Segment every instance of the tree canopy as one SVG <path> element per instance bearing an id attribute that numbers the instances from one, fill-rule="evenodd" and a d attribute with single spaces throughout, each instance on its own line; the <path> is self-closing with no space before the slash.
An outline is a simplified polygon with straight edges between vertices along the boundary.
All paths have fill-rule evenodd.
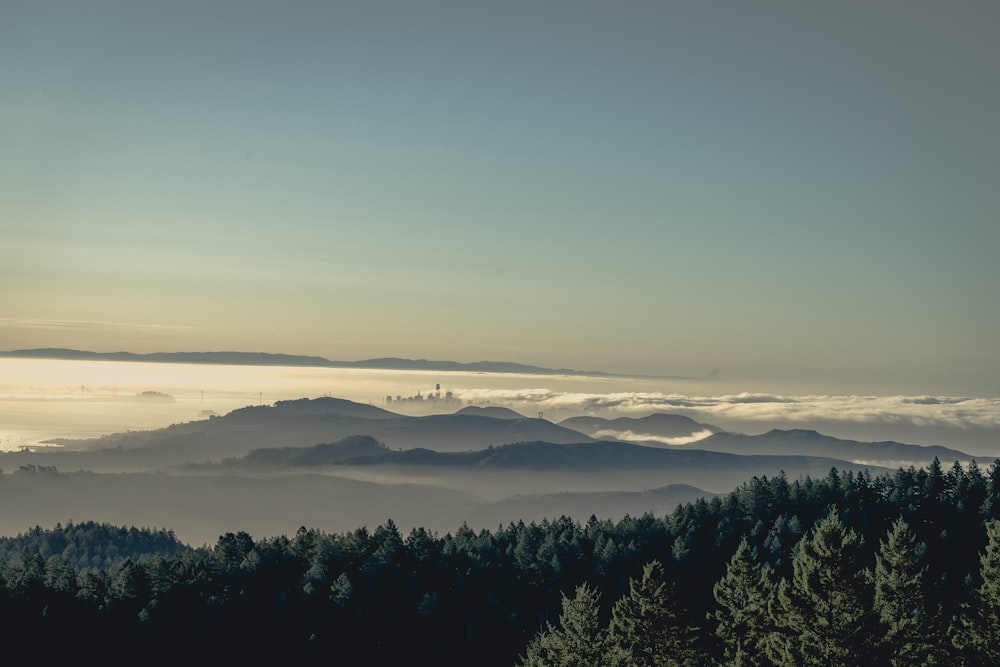
<path id="1" fill-rule="evenodd" d="M 291 536 L 255 537 L 243 532 L 226 533 L 213 545 L 190 549 L 167 531 L 115 527 L 93 523 L 31 529 L 19 537 L 0 539 L 0 608 L 7 636 L 45 646 L 54 657 L 78 656 L 78 647 L 109 641 L 132 658 L 153 645 L 163 659 L 183 659 L 189 646 L 201 644 L 204 659 L 358 660 L 381 665 L 412 658 L 453 665 L 582 664 L 600 654 L 601 664 L 922 664 L 1000 665 L 993 640 L 1000 631 L 1000 464 L 997 460 L 985 473 L 976 466 L 910 468 L 877 477 L 837 471 L 818 479 L 754 478 L 728 494 L 681 505 L 669 514 L 580 521 L 562 517 L 477 531 L 465 525 L 443 536 L 417 527 L 404 536 L 393 522 L 332 534 L 304 526 Z"/>

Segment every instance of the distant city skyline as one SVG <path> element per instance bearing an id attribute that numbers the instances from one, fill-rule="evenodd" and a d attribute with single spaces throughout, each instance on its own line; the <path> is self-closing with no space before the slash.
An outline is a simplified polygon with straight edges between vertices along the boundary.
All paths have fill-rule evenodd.
<path id="1" fill-rule="evenodd" d="M 1000 54 L 1000 5 L 970 2 L 622 2 L 266 2 L 261 0 L 138 4 L 54 1 L 5 3 L 0 10 L 0 146 L 0 350 L 61 347 L 110 352 L 240 351 L 310 355 L 347 360 L 394 357 L 472 362 L 492 359 L 546 367 L 705 378 L 842 393 L 1000 396 L 1000 161 L 1000 90 L 995 83 Z"/>

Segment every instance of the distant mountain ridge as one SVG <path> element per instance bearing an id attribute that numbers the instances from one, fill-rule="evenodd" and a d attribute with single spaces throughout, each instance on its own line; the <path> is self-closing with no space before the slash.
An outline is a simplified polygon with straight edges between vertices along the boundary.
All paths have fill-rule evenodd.
<path id="1" fill-rule="evenodd" d="M 535 441 L 512 443 L 486 449 L 466 452 L 441 452 L 418 448 L 400 451 L 384 450 L 374 455 L 348 459 L 342 463 L 349 465 L 423 465 L 542 470 L 572 470 L 585 469 L 598 470 L 666 468 L 670 469 L 699 468 L 721 469 L 744 468 L 765 458 L 776 467 L 796 468 L 806 465 L 825 472 L 831 467 L 852 468 L 851 462 L 828 456 L 734 454 L 704 450 L 648 447 L 636 444 L 606 441 L 556 444 L 549 442 Z"/>
<path id="2" fill-rule="evenodd" d="M 642 418 L 622 417 L 611 419 L 589 416 L 572 417 L 559 422 L 560 425 L 599 439 L 612 438 L 631 442 L 654 441 L 658 440 L 662 443 L 681 444 L 677 439 L 686 439 L 694 441 L 724 430 L 711 424 L 702 423 L 681 415 L 662 413 L 655 413 Z"/>
<path id="3" fill-rule="evenodd" d="M 885 467 L 906 467 L 910 465 L 926 465 L 936 456 L 942 461 L 968 461 L 974 458 L 963 451 L 938 445 L 915 445 L 892 441 L 864 442 L 833 437 L 810 429 L 775 429 L 759 435 L 751 435 L 727 432 L 713 425 L 695 421 L 680 415 L 657 413 L 646 417 L 606 419 L 588 416 L 571 417 L 558 423 L 563 426 L 598 439 L 613 439 L 641 444 L 654 443 L 681 451 L 702 450 L 741 455 L 783 455 L 824 456 L 862 464 L 868 463 Z"/>
<path id="4" fill-rule="evenodd" d="M 392 450 L 371 436 L 351 436 L 336 442 L 310 446 L 254 449 L 242 457 L 224 460 L 217 464 L 199 464 L 190 469 L 248 468 L 304 468 L 322 466 L 430 466 L 473 469 L 552 470 L 633 470 L 706 468 L 715 469 L 737 469 L 756 466 L 761 460 L 768 460 L 779 470 L 782 466 L 792 469 L 807 467 L 821 472 L 833 467 L 850 469 L 853 463 L 828 456 L 737 454 L 682 448 L 657 448 L 621 442 L 600 441 L 558 444 L 544 441 L 518 442 L 474 450 L 442 452 L 420 447 L 402 450 Z"/>
<path id="5" fill-rule="evenodd" d="M 402 415 L 371 405 L 330 397 L 278 401 L 272 406 L 246 406 L 219 417 L 173 425 L 150 431 L 133 431 L 80 440 L 52 439 L 55 443 L 71 446 L 73 450 L 57 450 L 27 454 L 16 452 L 0 453 L 0 468 L 21 465 L 22 459 L 47 465 L 94 467 L 121 465 L 118 470 L 134 470 L 244 456 L 253 449 L 310 446 L 320 443 L 332 443 L 351 436 L 367 435 L 394 449 L 426 448 L 444 452 L 461 452 L 514 442 L 543 441 L 558 443 L 579 443 L 591 440 L 589 436 L 538 418 L 497 418 L 480 414 L 435 414 L 416 417 Z"/>
<path id="6" fill-rule="evenodd" d="M 508 408 L 496 406 L 488 406 L 484 407 L 471 405 L 458 410 L 453 414 L 460 415 L 470 415 L 483 416 L 501 419 L 523 419 L 528 417 L 524 415 Z"/>
<path id="7" fill-rule="evenodd" d="M 474 463 L 478 467 L 521 465 L 510 460 L 518 448 L 498 447 L 515 443 L 596 444 L 586 457 L 594 464 L 594 453 L 618 440 L 607 465 L 621 467 L 623 458 L 661 457 L 664 447 L 674 455 L 702 457 L 708 452 L 749 456 L 787 456 L 816 457 L 856 464 L 895 468 L 926 464 L 936 456 L 943 461 L 972 460 L 966 453 L 945 447 L 910 445 L 890 441 L 873 443 L 839 439 L 810 430 L 772 431 L 757 436 L 720 432 L 714 427 L 678 415 L 658 414 L 634 420 L 569 419 L 557 424 L 503 409 L 463 409 L 453 414 L 434 414 L 417 417 L 401 415 L 379 407 L 331 397 L 278 401 L 272 406 L 246 406 L 219 417 L 173 425 L 152 431 L 133 431 L 84 440 L 52 439 L 70 449 L 33 453 L 8 452 L 0 455 L 0 468 L 31 463 L 125 471 L 244 457 L 253 450 L 271 450 L 256 454 L 272 462 L 294 453 L 284 448 L 308 447 L 363 435 L 370 439 L 353 441 L 363 448 L 352 455 L 376 454 L 379 463 L 452 465 L 492 446 L 492 454 Z M 682 443 L 666 444 L 604 433 L 608 426 L 667 436 L 681 436 Z M 330 461 L 335 451 L 342 461 L 344 446 L 325 445 L 298 464 L 309 465 L 306 459 Z M 544 450 L 557 458 L 565 456 L 566 448 Z M 536 465 L 543 449 L 536 447 L 531 457 Z M 396 460 L 380 456 L 387 450 L 398 452 Z M 581 461 L 561 460 L 572 468 Z M 580 426 L 581 431 L 566 427 L 570 424 Z M 629 441 L 637 448 L 620 446 Z M 449 452 L 465 456 L 441 456 Z"/>
<path id="8" fill-rule="evenodd" d="M 448 478 L 477 494 L 500 481 L 504 487 L 550 491 L 557 489 L 640 491 L 673 483 L 686 483 L 703 489 L 728 488 L 753 476 L 787 473 L 793 478 L 805 475 L 821 478 L 833 468 L 843 471 L 891 472 L 888 468 L 858 464 L 828 456 L 732 454 L 676 447 L 652 447 L 623 442 L 597 441 L 558 444 L 541 441 L 525 441 L 471 450 L 442 452 L 423 447 L 394 450 L 367 436 L 356 436 L 333 443 L 300 448 L 288 447 L 255 450 L 242 457 L 211 463 L 180 466 L 177 471 L 203 475 L 316 473 L 379 480 L 393 478 L 434 485 Z"/>
<path id="9" fill-rule="evenodd" d="M 227 351 L 203 352 L 166 352 L 158 353 L 98 352 L 61 348 L 40 348 L 8 351 L 0 351 L 0 358 L 58 359 L 67 360 L 97 360 L 131 362 L 177 363 L 264 366 L 288 366 L 398 370 L 455 371 L 552 375 L 616 376 L 612 373 L 561 368 L 555 369 L 517 363 L 496 361 L 462 362 L 442 360 L 410 359 L 391 357 L 352 361 L 336 361 L 317 356 Z"/>
<path id="10" fill-rule="evenodd" d="M 171 525 L 181 529 L 193 545 L 232 530 L 284 535 L 310 524 L 336 531 L 359 525 L 376 525 L 390 517 L 399 524 L 449 530 L 467 520 L 485 526 L 568 512 L 577 517 L 666 512 L 672 504 L 732 489 L 754 477 L 823 478 L 833 469 L 857 474 L 891 472 L 902 459 L 924 465 L 937 455 L 943 462 L 965 457 L 956 450 L 889 443 L 847 442 L 812 431 L 772 431 L 759 437 L 719 432 L 686 444 L 613 441 L 494 406 L 416 417 L 401 415 L 378 406 L 322 396 L 244 407 L 223 415 L 149 431 L 127 431 L 86 440 L 64 440 L 62 449 L 0 452 L 0 505 L 17 510 L 0 514 L 0 531 L 15 533 L 33 524 L 53 524 L 80 516 L 133 525 Z M 632 420 L 579 420 L 581 428 L 609 430 L 684 440 L 715 428 L 677 415 L 659 414 Z M 735 449 L 732 453 L 711 450 L 715 447 Z"/>
<path id="11" fill-rule="evenodd" d="M 837 438 L 808 429 L 794 429 L 788 430 L 774 429 L 759 436 L 720 432 L 693 443 L 677 446 L 677 450 L 705 450 L 725 453 L 751 455 L 786 455 L 792 453 L 809 456 L 827 456 L 859 463 L 871 463 L 887 467 L 901 467 L 905 465 L 926 465 L 935 457 L 942 461 L 968 461 L 975 458 L 958 450 L 941 446 L 930 446 L 906 444 L 892 441 L 872 442 L 862 442 Z"/>
<path id="12" fill-rule="evenodd" d="M 345 462 L 355 458 L 377 456 L 387 452 L 386 446 L 370 436 L 350 436 L 334 443 L 324 443 L 306 447 L 263 448 L 253 450 L 240 459 L 233 460 L 231 464 L 242 464 L 247 467 L 300 467 L 330 465 Z M 224 465 L 230 461 L 223 461 Z"/>

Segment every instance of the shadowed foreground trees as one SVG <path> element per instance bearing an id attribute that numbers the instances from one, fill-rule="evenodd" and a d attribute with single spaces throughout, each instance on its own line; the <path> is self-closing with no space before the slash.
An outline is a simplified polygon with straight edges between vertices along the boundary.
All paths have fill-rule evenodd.
<path id="1" fill-rule="evenodd" d="M 953 635 L 953 643 L 970 665 L 978 658 L 983 664 L 1000 665 L 1000 647 L 997 643 L 997 639 L 1000 635 L 1000 520 L 992 520 L 987 525 L 988 543 L 980 558 L 980 584 L 971 597 L 971 601 L 967 603 L 953 621 L 951 628 Z"/>
<path id="2" fill-rule="evenodd" d="M 926 469 L 908 469 L 878 477 L 833 471 L 822 479 L 755 478 L 727 495 L 682 505 L 669 515 L 579 522 L 564 518 L 477 531 L 464 526 L 444 537 L 418 528 L 404 536 L 393 523 L 336 534 L 302 527 L 295 535 L 259 538 L 240 532 L 222 535 L 214 546 L 191 549 L 153 531 L 121 528 L 143 547 L 120 559 L 97 547 L 101 539 L 122 533 L 94 524 L 93 541 L 84 533 L 63 541 L 60 532 L 37 529 L 5 541 L 0 561 L 0 611 L 6 636 L 45 649 L 47 659 L 78 658 L 90 646 L 116 646 L 102 662 L 128 662 L 154 647 L 159 659 L 190 659 L 195 646 L 199 660 L 335 661 L 382 665 L 414 660 L 445 665 L 586 664 L 598 654 L 605 665 L 721 664 L 732 665 L 796 664 L 1000 664 L 994 643 L 1000 629 L 1000 466 L 996 462 L 985 475 L 976 466 L 943 468 L 936 462 Z M 87 558 L 71 558 L 85 546 Z"/>
<path id="3" fill-rule="evenodd" d="M 955 620 L 960 627 L 950 634 L 938 625 L 936 615 L 927 613 L 922 564 L 923 549 L 906 523 L 898 519 L 880 548 L 875 573 L 863 566 L 863 538 L 843 525 L 835 508 L 796 546 L 792 578 L 771 584 L 768 567 L 757 567 L 744 538 L 727 566 L 726 575 L 713 587 L 718 608 L 708 615 L 707 628 L 688 627 L 675 613 L 676 603 L 662 580 L 662 565 L 656 561 L 645 564 L 642 579 L 630 581 L 630 593 L 615 604 L 609 629 L 598 624 L 597 592 L 582 585 L 574 599 L 564 598 L 559 627 L 548 627 L 529 642 L 527 652 L 517 667 L 555 667 L 561 665 L 620 666 L 767 665 L 792 666 L 917 665 L 1000 665 L 996 644 L 999 608 L 993 603 L 1000 564 L 1000 520 L 987 522 L 988 543 L 982 558 L 977 604 L 967 605 Z M 696 650 L 698 632 L 714 632 L 716 650 Z"/>

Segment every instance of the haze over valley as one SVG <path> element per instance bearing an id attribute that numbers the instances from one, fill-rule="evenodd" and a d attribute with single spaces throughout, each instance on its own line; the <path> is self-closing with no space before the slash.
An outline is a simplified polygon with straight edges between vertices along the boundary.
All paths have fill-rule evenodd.
<path id="1" fill-rule="evenodd" d="M 14 534 L 28 527 L 88 519 L 127 525 L 168 526 L 190 544 L 212 543 L 219 534 L 238 529 L 257 535 L 291 534 L 304 524 L 335 532 L 392 520 L 404 530 L 420 526 L 446 534 L 465 524 L 477 529 L 568 516 L 577 521 L 669 513 L 676 505 L 726 492 L 755 477 L 822 478 L 832 470 L 873 475 L 930 463 L 936 457 L 945 465 L 992 461 L 996 454 L 978 435 L 994 435 L 995 402 L 903 397 L 783 397 L 754 394 L 687 395 L 675 390 L 711 380 L 541 373 L 513 373 L 196 364 L 153 361 L 6 359 L 0 407 L 7 428 L 6 443 L 18 444 L 0 455 L 2 502 L 18 509 L 3 516 L 0 533 Z M 851 428 L 912 433 L 934 421 L 940 434 L 964 434 L 946 441 L 970 446 L 855 439 L 842 435 Z M 301 396 L 322 387 L 342 388 L 358 401 L 331 395 Z M 816 422 L 840 428 L 840 437 L 810 427 L 809 415 L 826 415 Z M 111 427 L 126 415 L 137 420 L 124 430 Z M 68 416 L 81 430 L 52 427 Z M 731 423 L 754 426 L 752 431 L 734 429 Z M 29 375 L 37 380 L 31 385 L 16 385 Z M 74 422 L 74 413 L 93 422 Z"/>

